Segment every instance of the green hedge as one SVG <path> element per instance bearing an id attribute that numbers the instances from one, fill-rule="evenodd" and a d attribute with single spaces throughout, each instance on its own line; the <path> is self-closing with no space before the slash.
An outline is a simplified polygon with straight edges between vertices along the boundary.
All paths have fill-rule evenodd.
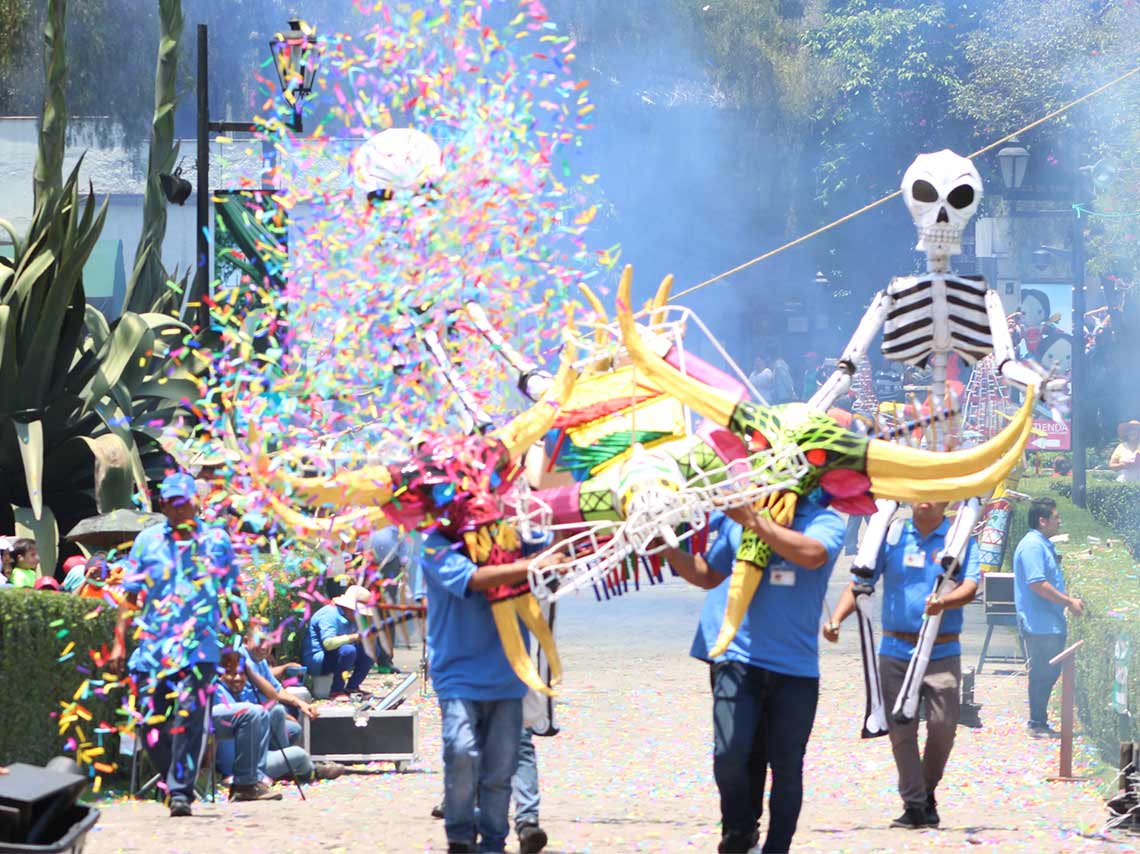
<path id="1" fill-rule="evenodd" d="M 111 644 L 116 612 L 94 600 L 59 593 L 0 588 L 0 765 L 18 761 L 42 764 L 62 752 L 68 737 L 59 735 L 58 715 L 62 702 L 70 702 L 86 677 L 76 669 L 81 666 L 93 671 L 90 651 Z M 118 697 L 111 701 L 92 695 L 78 701 L 92 714 L 93 722 L 80 722 L 83 734 L 91 745 L 102 740 L 108 759 L 113 759 L 117 749 L 117 738 L 95 732 L 99 721 L 117 724 Z M 64 649 L 73 642 L 72 654 L 66 661 L 59 661 Z"/>
<path id="2" fill-rule="evenodd" d="M 1140 557 L 1140 484 L 1089 478 L 1086 487 L 1086 507 L 1094 518 L 1110 528 L 1125 541 L 1132 554 Z M 1066 497 L 1071 497 L 1071 479 L 1057 479 L 1050 487 Z"/>

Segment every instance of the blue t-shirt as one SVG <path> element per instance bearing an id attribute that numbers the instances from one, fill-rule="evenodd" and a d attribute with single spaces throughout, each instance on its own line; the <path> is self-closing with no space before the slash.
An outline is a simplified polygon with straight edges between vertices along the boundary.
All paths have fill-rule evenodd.
<path id="1" fill-rule="evenodd" d="M 220 657 L 223 615 L 221 598 L 236 591 L 238 572 L 229 536 L 223 529 L 201 524 L 193 537 L 175 541 L 169 522 L 150 526 L 139 533 L 125 562 L 123 589 L 129 593 L 145 592 L 142 608 L 134 622 L 139 646 L 132 658 L 132 669 L 158 676 L 166 675 L 202 662 L 217 663 Z"/>
<path id="2" fill-rule="evenodd" d="M 243 646 L 241 650 L 244 665 L 247 671 L 252 670 L 265 679 L 279 692 L 282 687 L 280 681 L 273 675 L 267 659 L 255 661 L 247 648 Z M 256 688 L 248 677 L 246 684 L 239 699 L 246 702 L 264 704 L 277 698 L 262 695 Z"/>
<path id="3" fill-rule="evenodd" d="M 781 674 L 819 678 L 818 639 L 822 606 L 835 560 L 843 545 L 845 524 L 839 514 L 808 499 L 800 498 L 791 528 L 820 542 L 827 551 L 827 562 L 817 570 L 808 570 L 785 561 L 774 553 L 740 627 L 725 653 L 717 661 L 733 660 Z M 722 624 L 726 608 L 730 578 L 708 592 L 691 650 L 691 656 L 709 662 L 708 650 L 714 645 Z M 719 512 L 710 517 L 710 535 L 715 534 L 706 554 L 706 562 L 717 572 L 731 576 L 742 533 L 741 526 Z M 784 580 L 791 579 L 791 584 L 772 584 L 774 571 Z"/>
<path id="4" fill-rule="evenodd" d="M 498 700 L 522 698 L 528 688 L 512 670 L 503 649 L 489 603 L 482 592 L 468 590 L 468 584 L 477 567 L 456 545 L 435 532 L 425 540 L 422 563 L 428 597 L 427 642 L 430 672 L 439 699 Z M 524 643 L 528 641 L 528 634 L 520 622 Z"/>
<path id="5" fill-rule="evenodd" d="M 1029 585 L 1039 582 L 1046 581 L 1063 594 L 1066 590 L 1055 546 L 1038 530 L 1030 530 L 1019 543 L 1015 551 L 1013 563 L 1015 579 L 1015 602 L 1018 619 L 1022 631 L 1027 634 L 1050 635 L 1065 634 L 1066 628 L 1064 605 L 1049 600 L 1033 591 Z"/>
<path id="6" fill-rule="evenodd" d="M 896 543 L 884 542 L 875 566 L 872 584 L 883 578 L 882 626 L 884 630 L 917 634 L 924 623 L 926 598 L 933 592 L 935 583 L 942 570 L 938 557 L 945 546 L 945 540 L 952 523 L 947 518 L 925 538 L 909 519 L 900 523 L 899 539 Z M 910 660 L 916 644 L 883 634 L 878 652 L 885 657 Z M 980 583 L 979 550 L 972 538 L 968 545 L 959 578 Z M 944 610 L 938 634 L 961 633 L 964 617 L 962 608 Z M 934 645 L 930 658 L 934 660 L 961 655 L 959 640 Z"/>
<path id="7" fill-rule="evenodd" d="M 339 607 L 330 603 L 317 610 L 311 617 L 302 640 L 301 660 L 311 673 L 319 673 L 326 653 L 323 642 L 335 637 L 356 632 L 357 628 L 354 622 L 344 615 Z"/>

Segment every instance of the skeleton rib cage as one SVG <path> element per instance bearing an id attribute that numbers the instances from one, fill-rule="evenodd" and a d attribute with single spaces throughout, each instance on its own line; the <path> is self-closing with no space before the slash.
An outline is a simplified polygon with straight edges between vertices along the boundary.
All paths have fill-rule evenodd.
<path id="1" fill-rule="evenodd" d="M 885 358 L 925 368 L 932 352 L 953 349 L 970 365 L 990 354 L 993 344 L 985 303 L 986 283 L 981 277 L 966 277 L 945 273 L 895 278 L 888 284 L 887 293 L 892 301 L 883 330 L 882 352 Z"/>

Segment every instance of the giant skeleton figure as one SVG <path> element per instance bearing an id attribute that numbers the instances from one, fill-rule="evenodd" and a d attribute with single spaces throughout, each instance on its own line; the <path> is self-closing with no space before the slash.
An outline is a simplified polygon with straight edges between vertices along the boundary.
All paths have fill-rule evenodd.
<path id="1" fill-rule="evenodd" d="M 837 369 L 811 399 L 814 408 L 825 409 L 846 393 L 878 330 L 883 329 L 882 354 L 888 359 L 932 370 L 931 411 L 942 410 L 946 394 L 946 367 L 951 353 L 955 352 L 969 365 L 992 353 L 1000 375 L 1010 383 L 1039 392 L 1057 419 L 1067 406 L 1063 380 L 1054 377 L 1034 361 L 1017 359 L 1000 299 L 981 276 L 960 276 L 951 271 L 950 258 L 960 252 L 962 233 L 976 211 L 982 195 L 981 178 L 971 161 L 948 150 L 919 155 L 904 173 L 901 190 L 918 232 L 917 250 L 927 254 L 927 272 L 923 275 L 897 277 L 876 295 L 840 359 Z M 898 504 L 894 500 L 879 500 L 854 562 L 853 573 L 863 581 L 855 589 L 868 698 L 864 737 L 883 735 L 887 730 L 871 632 L 869 579 Z M 943 570 L 934 589 L 935 596 L 957 587 L 961 560 L 988 493 L 968 498 L 960 504 L 940 560 Z M 892 716 L 900 724 L 915 719 L 920 689 L 941 620 L 939 615 L 926 618 Z M 953 441 L 953 420 L 932 432 L 931 445 L 946 447 Z"/>

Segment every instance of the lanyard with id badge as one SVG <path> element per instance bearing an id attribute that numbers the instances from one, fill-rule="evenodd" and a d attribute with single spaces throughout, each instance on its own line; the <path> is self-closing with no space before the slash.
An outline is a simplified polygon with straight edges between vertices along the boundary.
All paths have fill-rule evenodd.
<path id="1" fill-rule="evenodd" d="M 787 563 L 781 563 L 769 568 L 770 582 L 772 586 L 790 587 L 795 586 L 796 580 L 796 573 L 794 567 Z"/>

